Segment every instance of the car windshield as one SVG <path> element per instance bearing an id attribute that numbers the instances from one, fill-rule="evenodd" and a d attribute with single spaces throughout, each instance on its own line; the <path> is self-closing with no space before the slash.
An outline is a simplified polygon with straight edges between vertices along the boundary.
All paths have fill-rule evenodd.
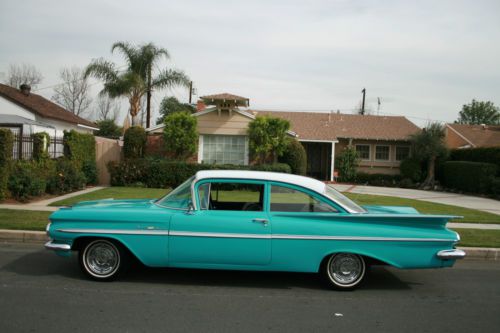
<path id="1" fill-rule="evenodd" d="M 324 194 L 335 202 L 339 203 L 342 206 L 355 213 L 364 213 L 367 211 L 361 207 L 345 196 L 339 192 L 329 185 L 328 185 L 326 186 L 325 187 L 325 192 Z"/>
<path id="2" fill-rule="evenodd" d="M 195 177 L 193 176 L 187 180 L 171 192 L 162 198 L 156 201 L 157 204 L 168 208 L 179 209 L 188 209 L 190 204 L 192 203 L 191 190 L 191 186 L 193 181 Z"/>

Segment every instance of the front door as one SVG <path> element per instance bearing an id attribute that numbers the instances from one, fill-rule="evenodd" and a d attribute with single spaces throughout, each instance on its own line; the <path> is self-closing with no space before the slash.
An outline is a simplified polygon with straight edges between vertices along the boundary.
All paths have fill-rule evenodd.
<path id="1" fill-rule="evenodd" d="M 178 265 L 182 266 L 211 265 L 265 265 L 270 263 L 271 257 L 271 227 L 265 207 L 265 183 L 256 181 L 241 181 L 217 179 L 200 182 L 195 189 L 197 203 L 199 209 L 188 213 L 175 214 L 171 220 L 169 238 L 169 261 L 172 266 Z"/>

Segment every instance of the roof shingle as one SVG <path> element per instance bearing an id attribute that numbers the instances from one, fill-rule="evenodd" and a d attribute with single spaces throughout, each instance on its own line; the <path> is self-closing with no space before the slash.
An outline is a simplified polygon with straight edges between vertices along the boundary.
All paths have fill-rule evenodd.
<path id="1" fill-rule="evenodd" d="M 476 147 L 489 147 L 500 146 L 500 126 L 488 125 L 484 126 L 480 125 L 454 124 L 447 124 L 447 125 L 464 137 Z"/>
<path id="2" fill-rule="evenodd" d="M 0 96 L 1 96 L 31 111 L 40 116 L 47 118 L 59 120 L 75 124 L 79 124 L 96 128 L 96 124 L 78 116 L 58 105 L 37 94 L 31 93 L 28 95 L 23 94 L 20 90 L 0 83 Z"/>
<path id="3" fill-rule="evenodd" d="M 410 135 L 420 131 L 420 128 L 402 116 L 387 116 L 361 115 L 334 113 L 298 112 L 262 111 L 253 110 L 254 115 L 268 115 L 278 117 L 289 120 L 291 125 L 291 129 L 299 135 L 299 139 L 320 140 L 334 140 L 340 138 L 346 138 L 376 140 L 390 140 L 394 141 L 407 140 Z"/>

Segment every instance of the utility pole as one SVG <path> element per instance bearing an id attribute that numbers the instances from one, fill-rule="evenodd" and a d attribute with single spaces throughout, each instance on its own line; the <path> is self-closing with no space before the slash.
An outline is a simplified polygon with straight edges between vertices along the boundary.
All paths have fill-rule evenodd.
<path id="1" fill-rule="evenodd" d="M 147 86 L 147 95 L 146 118 L 146 128 L 149 128 L 150 126 L 150 120 L 151 116 L 150 112 L 151 96 L 151 84 L 152 70 L 151 66 L 149 66 L 148 71 L 148 76 L 147 81 L 148 79 Z"/>
<path id="2" fill-rule="evenodd" d="M 365 98 L 366 90 L 364 87 L 363 90 L 361 92 L 363 93 L 362 106 L 361 111 L 361 115 L 364 115 L 365 113 Z"/>
<path id="3" fill-rule="evenodd" d="M 189 104 L 193 103 L 192 102 L 193 85 L 193 84 L 192 80 L 191 82 L 190 80 L 189 89 Z"/>

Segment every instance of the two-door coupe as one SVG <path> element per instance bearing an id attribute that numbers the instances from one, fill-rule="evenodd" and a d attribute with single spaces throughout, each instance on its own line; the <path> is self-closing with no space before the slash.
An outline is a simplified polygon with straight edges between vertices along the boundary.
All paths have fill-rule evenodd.
<path id="1" fill-rule="evenodd" d="M 403 269 L 451 267 L 456 260 L 464 257 L 466 253 L 454 247 L 459 240 L 459 234 L 446 228 L 446 222 L 456 216 L 421 214 L 411 207 L 368 206 L 360 207 L 325 183 L 310 178 L 294 175 L 268 172 L 212 170 L 199 172 L 164 197 L 156 200 L 105 200 L 81 202 L 71 207 L 64 207 L 51 215 L 47 230 L 50 240 L 45 246 L 63 256 L 78 250 L 80 267 L 90 277 L 97 280 L 112 280 L 122 273 L 128 258 L 134 257 L 145 265 L 153 267 L 179 267 L 186 268 L 308 272 L 320 272 L 331 287 L 338 289 L 351 289 L 357 286 L 365 276 L 368 264 L 386 264 Z"/>

